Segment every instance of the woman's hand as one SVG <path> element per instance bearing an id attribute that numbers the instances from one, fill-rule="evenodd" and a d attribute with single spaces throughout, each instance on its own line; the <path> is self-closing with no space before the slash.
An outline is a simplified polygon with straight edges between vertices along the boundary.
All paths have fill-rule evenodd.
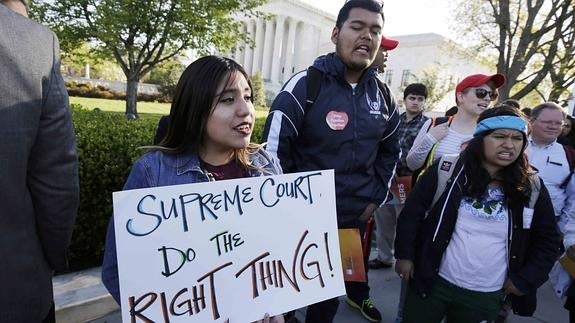
<path id="1" fill-rule="evenodd" d="M 519 296 L 521 296 L 526 295 L 523 293 L 517 288 L 516 287 L 510 279 L 507 279 L 503 286 L 505 294 L 511 294 Z"/>
<path id="2" fill-rule="evenodd" d="M 448 134 L 449 124 L 448 122 L 432 127 L 427 133 L 434 137 L 438 142 Z"/>
<path id="3" fill-rule="evenodd" d="M 267 312 L 264 317 L 264 319 L 257 321 L 253 322 L 256 323 L 285 323 L 283 314 L 277 315 L 271 318 Z"/>
<path id="4" fill-rule="evenodd" d="M 414 266 L 413 262 L 411 260 L 407 260 L 397 259 L 395 265 L 395 270 L 398 274 L 401 279 L 408 280 L 412 278 L 413 278 Z"/>
<path id="5" fill-rule="evenodd" d="M 264 319 L 253 322 L 254 323 L 285 323 L 283 314 L 277 315 L 273 317 L 270 317 L 268 313 L 266 313 L 263 318 Z M 229 318 L 222 323 L 230 323 Z"/>

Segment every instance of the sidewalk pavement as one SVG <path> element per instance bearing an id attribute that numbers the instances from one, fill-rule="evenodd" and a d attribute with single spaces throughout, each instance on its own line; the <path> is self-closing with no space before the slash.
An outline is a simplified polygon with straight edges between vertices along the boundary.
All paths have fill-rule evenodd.
<path id="1" fill-rule="evenodd" d="M 369 278 L 371 290 L 371 295 L 375 305 L 382 313 L 383 318 L 382 323 L 393 323 L 396 317 L 401 282 L 399 278 L 392 268 L 388 269 L 369 270 Z M 555 295 L 550 285 L 546 283 L 539 289 L 538 296 L 538 307 L 533 317 L 527 318 L 516 316 L 511 313 L 508 319 L 508 323 L 557 323 L 568 322 L 568 312 L 563 307 L 563 300 L 559 300 Z M 334 323 L 360 323 L 367 322 L 358 311 L 352 308 L 345 302 L 345 298 L 341 297 L 337 314 Z M 99 319 L 88 322 L 95 323 L 121 323 L 119 312 L 115 312 Z M 296 317 L 303 319 L 304 310 L 300 309 L 297 313 Z M 372 251 L 372 255 L 377 254 Z"/>

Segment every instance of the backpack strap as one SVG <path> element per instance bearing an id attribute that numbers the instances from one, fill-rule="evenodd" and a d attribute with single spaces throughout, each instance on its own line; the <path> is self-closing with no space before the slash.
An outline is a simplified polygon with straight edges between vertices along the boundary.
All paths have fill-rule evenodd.
<path id="1" fill-rule="evenodd" d="M 561 182 L 560 188 L 565 189 L 567 186 L 573 175 L 575 167 L 575 150 L 567 145 L 562 145 L 568 162 L 569 168 L 569 174 L 562 183 Z"/>
<path id="2" fill-rule="evenodd" d="M 438 173 L 437 180 L 437 185 L 435 193 L 432 202 L 431 206 L 434 205 L 445 190 L 448 181 L 452 176 L 457 164 L 459 159 L 459 155 L 455 154 L 447 154 L 440 157 L 437 172 Z"/>
<path id="3" fill-rule="evenodd" d="M 324 73 L 318 69 L 310 65 L 307 70 L 306 79 L 306 102 L 304 110 L 304 113 L 307 113 L 314 103 L 319 93 L 320 88 Z"/>
<path id="4" fill-rule="evenodd" d="M 319 93 L 321 86 L 321 82 L 325 73 L 318 69 L 313 66 L 309 66 L 307 70 L 306 79 L 306 102 L 304 111 L 307 112 L 311 107 L 314 103 Z M 389 112 L 392 103 L 390 90 L 388 86 L 378 78 L 376 78 L 377 86 L 381 92 Z"/>
<path id="5" fill-rule="evenodd" d="M 529 202 L 528 207 L 532 209 L 534 208 L 534 206 L 538 199 L 541 188 L 541 184 L 539 176 L 535 174 L 530 177 L 531 187 L 531 193 Z"/>
<path id="6" fill-rule="evenodd" d="M 423 165 L 412 173 L 412 188 L 419 178 L 424 173 L 427 168 L 433 164 L 435 151 L 439 143 L 439 141 L 433 145 L 424 162 Z M 431 118 L 431 122 L 426 132 L 428 132 L 433 127 L 447 122 L 449 126 L 453 119 L 453 115 L 448 117 L 443 117 Z"/>
<path id="7" fill-rule="evenodd" d="M 391 110 L 390 112 L 392 102 L 391 101 L 391 93 L 389 88 L 388 85 L 383 82 L 378 78 L 376 76 L 376 81 L 379 89 L 382 93 L 382 95 L 386 104 L 386 106 L 388 110 L 389 115 L 391 115 Z"/>

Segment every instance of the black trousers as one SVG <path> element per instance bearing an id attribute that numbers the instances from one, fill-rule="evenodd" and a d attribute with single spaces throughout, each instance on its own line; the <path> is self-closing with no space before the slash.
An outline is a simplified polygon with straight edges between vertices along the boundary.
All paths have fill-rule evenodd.
<path id="1" fill-rule="evenodd" d="M 42 322 L 43 323 L 55 323 L 55 305 L 53 302 L 52 305 L 48 314 L 44 319 Z"/>

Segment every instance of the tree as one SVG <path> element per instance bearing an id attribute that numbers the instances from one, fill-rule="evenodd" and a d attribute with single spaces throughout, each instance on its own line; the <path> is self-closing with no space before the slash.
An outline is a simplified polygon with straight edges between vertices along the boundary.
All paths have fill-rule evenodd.
<path id="1" fill-rule="evenodd" d="M 252 85 L 253 89 L 254 106 L 257 108 L 267 108 L 266 101 L 264 84 L 262 76 L 260 72 L 255 73 L 257 74 L 252 75 L 251 80 Z"/>
<path id="2" fill-rule="evenodd" d="M 232 13 L 239 12 L 248 17 L 264 15 L 256 9 L 267 0 L 96 0 L 47 0 L 33 7 L 39 12 L 35 16 L 54 30 L 62 41 L 63 50 L 73 48 L 79 41 L 89 41 L 102 55 L 114 58 L 123 70 L 127 80 L 126 103 L 126 116 L 137 118 L 137 87 L 139 80 L 156 66 L 176 56 L 187 49 L 195 49 L 201 54 L 217 51 L 227 52 L 238 42 L 253 43 L 248 34 L 242 31 L 242 23 L 233 17 Z"/>
<path id="3" fill-rule="evenodd" d="M 563 31 L 558 40 L 560 48 L 553 63 L 553 68 L 550 69 L 551 91 L 548 98 L 548 101 L 560 102 L 560 97 L 563 97 L 564 103 L 568 100 L 570 94 L 570 90 L 575 81 L 575 15 L 572 10 L 575 10 L 575 5 L 571 9 L 571 16 L 568 23 L 563 26 Z"/>
<path id="4" fill-rule="evenodd" d="M 171 59 L 160 64 L 155 67 L 149 74 L 146 78 L 146 82 L 158 85 L 159 89 L 163 96 L 167 98 L 168 100 L 172 98 L 175 92 L 176 87 L 180 77 L 186 67 L 176 59 Z"/>
<path id="5" fill-rule="evenodd" d="M 446 96 L 446 94 L 455 89 L 455 83 L 453 79 L 442 75 L 441 71 L 445 70 L 443 64 L 436 64 L 428 66 L 422 70 L 421 75 L 416 78 L 418 82 L 424 84 L 426 87 L 428 92 L 428 96 L 426 100 L 426 105 L 429 110 L 434 109 L 439 102 Z"/>
<path id="6" fill-rule="evenodd" d="M 501 97 L 508 98 L 520 99 L 536 89 L 553 69 L 561 48 L 558 40 L 565 32 L 564 24 L 573 19 L 573 12 L 574 0 L 502 0 L 468 1 L 460 0 L 458 4 L 457 21 L 466 21 L 460 26 L 460 33 L 464 39 L 476 42 L 476 49 L 478 53 L 494 53 L 497 71 L 505 75 L 507 79 L 506 83 L 500 90 Z"/>

